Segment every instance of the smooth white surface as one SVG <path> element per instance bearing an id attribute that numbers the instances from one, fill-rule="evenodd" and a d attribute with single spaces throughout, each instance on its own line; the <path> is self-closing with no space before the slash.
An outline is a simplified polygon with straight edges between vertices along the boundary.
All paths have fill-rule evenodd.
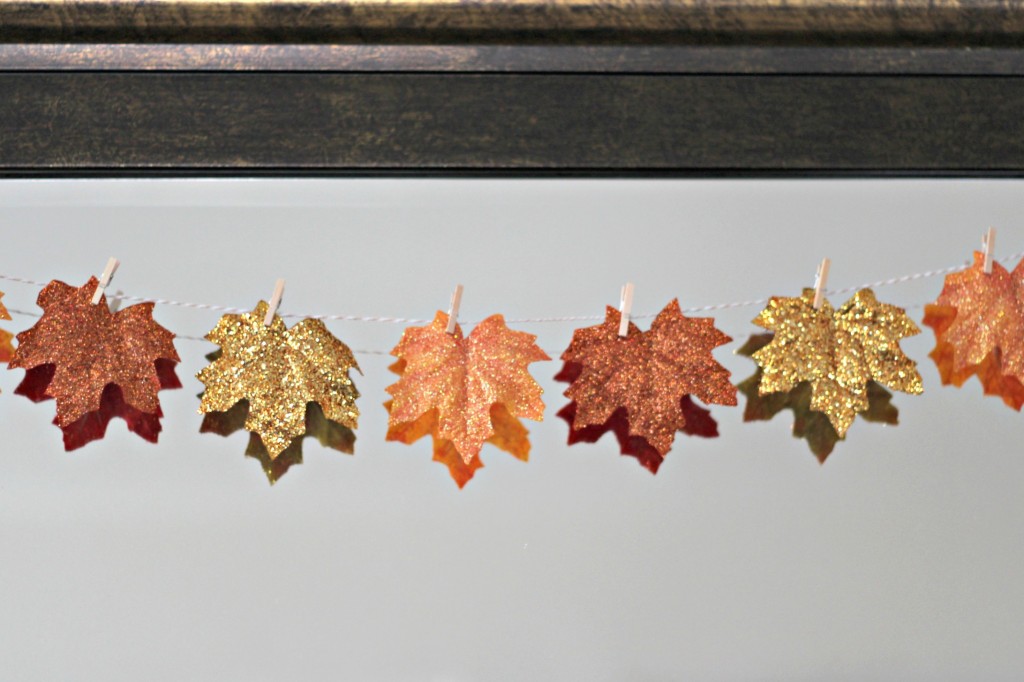
<path id="1" fill-rule="evenodd" d="M 198 434 L 196 373 L 213 345 L 180 339 L 182 390 L 162 393 L 165 430 L 154 447 L 112 422 L 105 440 L 65 454 L 48 405 L 12 395 L 23 371 L 0 372 L 0 678 L 14 680 L 918 680 L 1018 679 L 1024 666 L 1023 416 L 982 395 L 975 380 L 960 390 L 941 387 L 928 355 L 934 340 L 929 329 L 903 345 L 921 365 L 926 394 L 896 397 L 902 423 L 897 429 L 857 422 L 824 467 L 791 434 L 788 413 L 769 423 L 742 424 L 742 407 L 713 407 L 722 436 L 714 441 L 680 437 L 656 478 L 609 442 L 567 447 L 557 362 L 532 365 L 549 404 L 544 423 L 529 423 L 534 446 L 528 465 L 486 448 L 483 468 L 461 493 L 423 442 L 412 447 L 384 442 L 388 356 L 359 354 L 362 416 L 354 458 L 305 442 L 305 462 L 271 489 L 257 463 L 242 456 L 247 437 Z M 455 282 L 466 284 L 461 319 L 601 314 L 627 280 L 636 282 L 634 315 L 655 312 L 677 295 L 684 307 L 797 293 L 811 284 L 822 253 L 833 258 L 830 289 L 963 262 L 990 224 L 1000 228 L 999 255 L 1024 248 L 1019 182 L 889 181 L 255 181 L 0 182 L 1 273 L 80 284 L 115 252 L 122 262 L 116 285 L 127 293 L 251 308 L 277 276 L 289 280 L 282 311 L 426 317 L 445 307 Z M 751 332 L 757 306 L 715 315 L 735 343 L 715 353 L 738 382 L 753 372 L 753 362 L 731 354 Z M 331 322 L 331 330 L 355 349 L 387 351 L 398 341 L 401 325 Z M 156 318 L 178 334 L 201 336 L 217 321 L 217 313 L 157 307 Z M 941 277 L 875 290 L 881 300 L 910 306 L 935 299 Z M 567 345 L 572 323 L 524 325 L 554 357 Z M 3 281 L 7 307 L 33 311 L 36 288 Z M 33 320 L 16 315 L 4 328 L 22 330 Z"/>

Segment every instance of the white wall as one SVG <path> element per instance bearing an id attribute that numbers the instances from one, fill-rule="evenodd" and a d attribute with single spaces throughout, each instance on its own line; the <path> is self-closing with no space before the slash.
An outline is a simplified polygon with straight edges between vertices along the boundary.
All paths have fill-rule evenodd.
<path id="1" fill-rule="evenodd" d="M 929 358 L 930 329 L 903 345 L 921 365 L 926 394 L 896 397 L 902 424 L 895 428 L 857 422 L 824 467 L 789 432 L 788 412 L 770 423 L 743 424 L 740 408 L 713 407 L 722 436 L 710 441 L 680 437 L 656 478 L 609 442 L 566 447 L 566 425 L 553 414 L 564 402 L 554 363 L 532 365 L 549 404 L 545 422 L 531 426 L 534 450 L 528 465 L 486 448 L 484 470 L 460 493 L 424 442 L 411 447 L 384 442 L 388 357 L 361 353 L 361 420 L 354 458 L 305 443 L 306 461 L 270 489 L 256 463 L 243 457 L 246 436 L 199 435 L 195 374 L 211 344 L 180 339 L 184 390 L 163 393 L 165 431 L 154 447 L 112 422 L 106 440 L 64 454 L 51 403 L 36 405 L 12 393 L 23 371 L 0 372 L 0 678 L 15 680 L 776 680 L 1017 679 L 1024 664 L 1024 549 L 1022 417 L 970 384 L 963 389 L 942 388 Z M 245 307 L 270 294 L 276 276 L 289 279 L 283 311 L 430 318 L 458 281 L 466 285 L 462 318 L 600 315 L 628 278 L 637 285 L 635 311 L 655 312 L 676 295 L 685 307 L 799 293 L 823 255 L 831 256 L 833 288 L 961 263 L 989 225 L 1000 227 L 1000 254 L 1024 249 L 1020 183 L 931 181 L 262 181 L 8 182 L 0 183 L 1 274 L 80 284 L 113 254 L 123 261 L 114 284 L 131 294 Z M 739 382 L 755 365 L 731 353 L 752 332 L 757 306 L 722 311 L 717 324 L 737 341 L 715 353 Z M 333 332 L 357 350 L 388 351 L 402 334 L 399 324 L 331 323 Z M 876 289 L 881 300 L 909 306 L 914 319 L 941 288 L 941 277 Z M 218 314 L 161 306 L 156 319 L 181 335 L 203 336 Z M 554 357 L 567 345 L 573 324 L 523 324 Z M 0 281 L 8 308 L 33 311 L 38 288 Z M 17 314 L 4 328 L 20 331 L 33 321 Z"/>

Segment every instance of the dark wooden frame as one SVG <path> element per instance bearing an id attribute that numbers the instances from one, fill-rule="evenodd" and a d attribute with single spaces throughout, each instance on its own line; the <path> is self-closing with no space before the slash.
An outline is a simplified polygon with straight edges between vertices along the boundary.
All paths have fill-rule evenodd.
<path id="1" fill-rule="evenodd" d="M 1019 0 L 731 0 L 408 0 L 298 0 L 265 2 L 0 0 L 0 173 L 3 177 L 436 174 L 523 175 L 1020 176 L 1024 170 L 1024 4 Z"/>

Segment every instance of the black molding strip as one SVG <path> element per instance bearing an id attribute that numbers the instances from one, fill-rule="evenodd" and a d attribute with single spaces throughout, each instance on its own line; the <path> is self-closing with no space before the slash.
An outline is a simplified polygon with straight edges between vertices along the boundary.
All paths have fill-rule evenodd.
<path id="1" fill-rule="evenodd" d="M 737 75 L 303 73 L 22 72 L 0 74 L 0 173 L 8 177 L 64 177 L 110 173 L 128 177 L 173 174 L 239 175 L 430 174 L 616 175 L 875 176 L 1018 176 L 1024 169 L 1024 77 L 827 76 L 823 75 L 756 77 Z"/>

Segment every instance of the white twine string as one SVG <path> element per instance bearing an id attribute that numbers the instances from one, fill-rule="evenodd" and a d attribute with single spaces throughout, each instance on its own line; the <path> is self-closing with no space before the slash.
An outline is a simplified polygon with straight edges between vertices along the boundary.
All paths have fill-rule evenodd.
<path id="1" fill-rule="evenodd" d="M 850 293 L 866 288 L 874 288 L 899 284 L 954 273 L 970 266 L 969 261 L 953 266 L 909 274 L 838 289 L 830 289 L 825 292 L 830 295 Z M 326 321 L 342 321 L 395 324 L 429 324 L 433 321 L 429 319 L 382 316 L 367 316 L 324 314 L 283 313 L 280 317 L 292 319 L 316 319 Z M 165 299 L 158 299 L 118 294 L 117 299 L 135 302 L 151 302 L 156 305 L 189 308 L 231 314 L 242 314 L 251 310 L 212 304 L 187 302 Z M 507 319 L 507 322 L 516 324 L 601 321 L 604 315 L 589 315 Z M 683 313 L 697 313 L 763 305 L 770 299 L 761 298 L 684 309 Z M 0 279 L 43 288 L 47 283 L 0 273 Z M 1018 252 L 997 260 L 1002 263 L 1008 263 L 1024 257 L 1024 252 Z M 39 318 L 39 313 L 8 308 L 9 313 Z M 370 350 L 358 350 L 357 353 L 376 355 L 389 355 L 386 351 Z M 631 315 L 633 319 L 653 318 L 659 313 Z M 205 341 L 203 337 L 176 335 L 178 339 Z M 923 304 L 913 304 L 907 307 L 916 308 L 923 307 Z M 474 321 L 466 324 L 470 327 L 479 321 Z"/>

